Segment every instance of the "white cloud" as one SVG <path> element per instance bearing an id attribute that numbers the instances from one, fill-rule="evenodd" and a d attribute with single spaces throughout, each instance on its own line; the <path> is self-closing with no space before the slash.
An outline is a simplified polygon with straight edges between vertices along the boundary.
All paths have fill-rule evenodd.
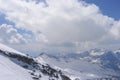
<path id="1" fill-rule="evenodd" d="M 120 39 L 120 35 L 119 37 L 120 33 L 120 21 L 117 21 L 117 23 L 116 21 L 110 31 L 111 33 L 115 38 L 116 39 Z"/>
<path id="2" fill-rule="evenodd" d="M 99 7 L 93 4 L 88 4 L 83 1 L 73 0 L 46 0 L 46 3 L 42 2 L 36 4 L 35 0 L 31 0 L 28 2 L 25 0 L 0 0 L 0 11 L 6 15 L 6 19 L 7 19 L 15 23 L 17 28 L 21 28 L 32 31 L 34 33 L 35 39 L 34 41 L 46 42 L 50 44 L 52 44 L 63 47 L 64 46 L 65 48 L 65 45 L 56 45 L 59 44 L 71 43 L 72 44 L 78 42 L 81 45 L 77 46 L 78 50 L 80 47 L 81 46 L 85 48 L 90 48 L 94 46 L 98 46 L 103 44 L 101 43 L 106 43 L 106 42 L 114 40 L 114 41 L 119 40 L 120 30 L 119 32 L 120 27 L 120 23 L 119 21 L 115 21 L 113 18 L 106 16 L 108 15 L 103 15 L 99 9 Z M 12 37 L 14 41 L 10 41 L 12 42 L 16 41 L 17 42 L 16 38 Z M 40 31 L 42 33 L 37 33 Z"/>
<path id="3" fill-rule="evenodd" d="M 35 40 L 38 42 L 42 42 L 45 43 L 43 42 L 47 43 L 48 41 L 45 36 L 46 35 L 44 35 L 39 31 L 35 33 Z"/>
<path id="4" fill-rule="evenodd" d="M 12 25 L 3 24 L 1 25 L 0 26 L 0 42 L 6 43 L 9 44 L 7 43 L 12 44 L 12 43 L 15 44 L 27 43 L 27 40 L 25 38 L 24 39 L 22 35 L 18 33 L 16 29 L 14 29 Z"/>

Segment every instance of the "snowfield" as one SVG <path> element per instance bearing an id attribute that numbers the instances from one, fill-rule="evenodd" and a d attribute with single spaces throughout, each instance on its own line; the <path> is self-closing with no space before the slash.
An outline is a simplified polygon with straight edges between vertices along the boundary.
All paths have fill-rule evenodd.
<path id="1" fill-rule="evenodd" d="M 30 75 L 29 73 L 28 75 L 28 71 L 18 65 L 13 62 L 7 57 L 4 56 L 0 54 L 0 80 L 33 80 Z"/>
<path id="2" fill-rule="evenodd" d="M 63 74 L 62 73 L 61 71 L 57 70 L 56 70 L 53 68 L 46 64 L 36 63 L 38 62 L 33 59 L 35 58 L 32 58 L 28 56 L 27 56 L 24 54 L 17 51 L 6 46 L 2 44 L 0 44 L 0 73 L 1 71 L 0 76 L 0 80 L 71 80 L 70 78 Z"/>
<path id="3" fill-rule="evenodd" d="M 13 62 L 7 57 L 0 53 L 0 80 L 33 80 L 27 70 L 18 65 Z M 23 54 L 17 51 L 2 44 L 0 44 L 0 50 L 7 52 L 10 52 L 22 55 L 26 56 L 24 55 L 26 54 Z"/>
<path id="4" fill-rule="evenodd" d="M 26 55 L 17 51 L 2 44 L 0 44 L 0 80 L 120 80 L 120 61 L 119 56 L 120 58 L 120 54 L 119 50 L 114 51 L 98 50 L 97 49 L 89 51 L 79 54 L 72 54 L 66 55 L 68 54 L 63 55 L 59 55 L 59 56 L 42 53 L 37 58 L 33 58 Z"/>

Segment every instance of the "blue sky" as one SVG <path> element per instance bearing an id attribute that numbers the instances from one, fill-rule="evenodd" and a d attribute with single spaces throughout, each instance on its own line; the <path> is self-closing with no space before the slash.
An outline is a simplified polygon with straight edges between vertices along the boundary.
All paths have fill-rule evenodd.
<path id="1" fill-rule="evenodd" d="M 120 0 L 83 0 L 86 1 L 88 3 L 93 3 L 97 5 L 97 7 L 98 5 L 103 14 L 107 15 L 114 18 L 114 19 L 119 20 L 120 18 Z"/>
<path id="2" fill-rule="evenodd" d="M 88 3 L 97 5 L 100 9 L 102 13 L 110 17 L 112 17 L 116 20 L 119 20 L 120 18 L 120 0 L 83 0 Z M 14 23 L 7 21 L 9 20 L 5 20 L 5 15 L 4 14 L 0 14 L 0 24 L 5 23 L 12 24 Z M 40 0 L 35 1 L 38 3 Z"/>
<path id="3" fill-rule="evenodd" d="M 32 32 L 28 30 L 18 28 L 16 28 L 14 23 L 4 18 L 6 17 L 4 14 L 0 13 L 0 25 L 5 24 L 11 25 L 16 29 L 17 29 L 18 33 L 23 34 L 25 33 L 33 35 L 32 34 Z"/>
<path id="4" fill-rule="evenodd" d="M 15 25 L 13 23 L 5 19 L 5 15 L 1 13 L 0 14 L 0 24 L 4 24 L 5 23 Z"/>

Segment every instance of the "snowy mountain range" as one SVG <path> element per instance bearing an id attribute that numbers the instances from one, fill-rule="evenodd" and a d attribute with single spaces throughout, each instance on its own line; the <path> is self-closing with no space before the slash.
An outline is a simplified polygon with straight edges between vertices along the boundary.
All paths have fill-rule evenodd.
<path id="1" fill-rule="evenodd" d="M 104 49 L 92 49 L 92 50 L 77 54 L 73 53 L 61 55 L 53 55 L 51 54 L 41 53 L 38 57 L 34 58 L 19 52 L 2 44 L 0 44 L 0 72 L 1 70 L 0 76 L 0 80 L 120 80 L 120 50 L 113 51 L 109 51 Z"/>
<path id="2" fill-rule="evenodd" d="M 64 72 L 64 74 L 68 75 L 73 80 L 75 80 L 75 78 L 82 80 L 112 80 L 112 78 L 115 78 L 115 80 L 120 80 L 120 50 L 112 51 L 111 51 L 104 49 L 91 49 L 93 50 L 83 52 L 78 54 L 73 53 L 61 55 L 52 55 L 44 53 L 42 53 L 38 58 L 37 56 L 37 60 L 41 63 L 45 64 L 47 63 L 51 65 L 52 67 L 60 69 Z"/>

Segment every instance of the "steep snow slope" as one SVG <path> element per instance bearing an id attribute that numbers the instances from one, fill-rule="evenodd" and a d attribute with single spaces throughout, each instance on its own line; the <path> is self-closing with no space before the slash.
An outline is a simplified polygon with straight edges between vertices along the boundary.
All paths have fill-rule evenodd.
<path id="1" fill-rule="evenodd" d="M 33 80 L 27 70 L 26 70 L 20 66 L 11 61 L 11 60 L 2 53 L 2 51 L 7 52 L 5 53 L 9 52 L 18 54 L 26 56 L 24 55 L 26 54 L 23 54 L 17 51 L 6 46 L 2 44 L 0 44 L 0 80 Z"/>
<path id="2" fill-rule="evenodd" d="M 27 72 L 28 71 L 23 68 L 14 63 L 8 58 L 0 54 L 0 80 L 34 80 L 29 76 L 31 75 Z"/>
<path id="3" fill-rule="evenodd" d="M 1 70 L 0 76 L 0 80 L 71 80 L 70 78 L 63 74 L 62 73 L 60 70 L 56 70 L 50 66 L 46 64 L 44 65 L 40 63 L 39 63 L 35 60 L 34 59 L 19 52 L 6 46 L 2 44 L 0 44 L 0 72 Z"/>
<path id="4" fill-rule="evenodd" d="M 13 49 L 7 46 L 0 43 L 0 50 L 13 53 L 18 54 L 25 56 L 26 56 L 26 55 Z"/>

